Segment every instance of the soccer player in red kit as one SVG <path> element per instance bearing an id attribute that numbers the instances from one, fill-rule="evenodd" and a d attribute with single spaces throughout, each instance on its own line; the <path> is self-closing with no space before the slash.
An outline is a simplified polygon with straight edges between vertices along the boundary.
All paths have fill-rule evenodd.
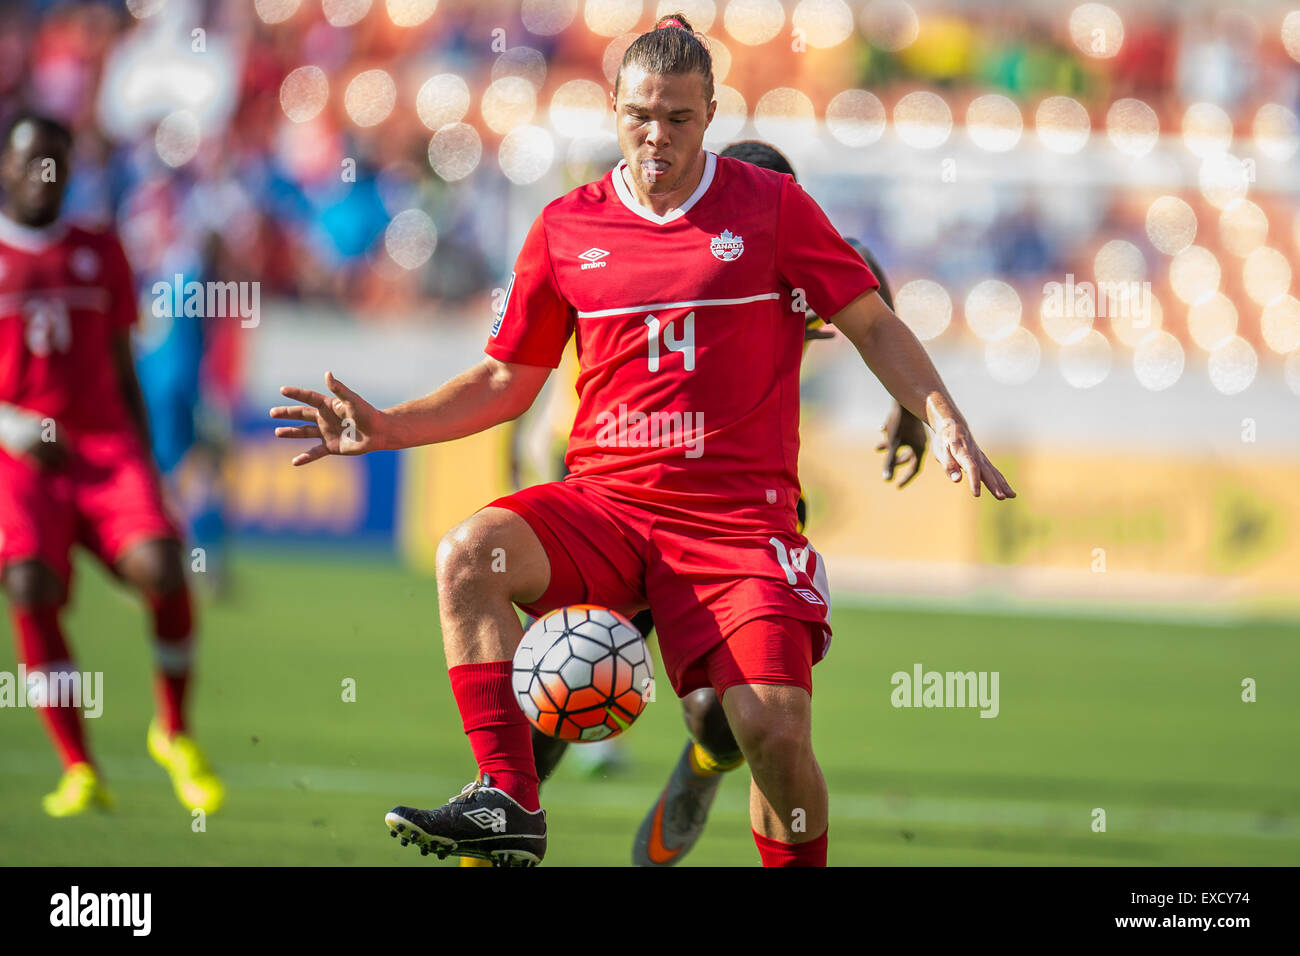
<path id="1" fill-rule="evenodd" d="M 294 387 L 281 392 L 303 404 L 272 409 L 272 417 L 309 423 L 276 429 L 280 437 L 319 439 L 293 461 L 300 466 L 326 456 L 449 441 L 512 419 L 532 403 L 571 335 L 577 338 L 579 407 L 566 455 L 569 476 L 494 501 L 445 535 L 438 552 L 440 615 L 451 684 L 481 777 L 434 811 L 397 806 L 384 818 L 392 831 L 429 853 L 484 856 L 503 864 L 536 864 L 546 852 L 546 830 L 527 724 L 511 691 L 511 659 L 523 633 L 514 605 L 536 616 L 561 606 L 590 602 L 628 612 L 651 608 L 668 677 L 679 696 L 709 685 L 716 691 L 752 774 L 750 819 L 764 865 L 826 865 L 828 796 L 811 744 L 811 667 L 828 651 L 830 627 L 825 568 L 796 525 L 799 389 L 805 306 L 839 327 L 898 402 L 931 425 L 946 472 L 977 495 L 982 483 L 1000 500 L 1014 493 L 983 454 L 919 342 L 879 298 L 875 276 L 793 178 L 703 150 L 703 136 L 716 108 L 709 52 L 678 14 L 632 42 L 621 64 L 612 99 L 624 161 L 608 174 L 548 204 L 530 228 L 481 363 L 424 397 L 381 412 L 327 373 L 330 396 Z M 492 571 L 495 549 L 505 549 L 506 571 Z"/>
<path id="2" fill-rule="evenodd" d="M 80 681 L 59 622 L 72 579 L 71 547 L 81 542 L 117 576 L 140 591 L 150 610 L 156 662 L 157 715 L 147 731 L 147 749 L 169 773 L 178 798 L 189 809 L 215 810 L 222 802 L 222 786 L 186 729 L 186 697 L 192 652 L 193 614 L 182 565 L 180 534 L 166 511 L 149 448 L 144 408 L 133 366 L 129 332 L 136 319 L 136 296 L 128 263 L 116 237 L 70 226 L 58 219 L 69 172 L 70 135 L 64 126 L 47 118 L 24 114 L 12 122 L 0 147 L 0 365 L 0 570 L 29 687 L 18 689 L 37 704 L 65 771 L 58 787 L 42 801 L 50 816 L 69 816 L 113 803 L 86 740 L 77 693 L 52 694 L 55 685 L 75 689 Z"/>

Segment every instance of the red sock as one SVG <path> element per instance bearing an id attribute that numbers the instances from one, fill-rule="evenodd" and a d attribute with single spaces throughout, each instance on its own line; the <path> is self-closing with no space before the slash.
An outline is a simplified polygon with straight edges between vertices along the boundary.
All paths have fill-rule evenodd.
<path id="1" fill-rule="evenodd" d="M 193 617 L 188 587 L 182 587 L 168 594 L 147 595 L 153 618 L 156 668 L 154 681 L 158 715 L 161 725 L 169 735 L 186 732 L 185 703 L 191 668 Z"/>
<path id="2" fill-rule="evenodd" d="M 786 843 L 763 836 L 753 830 L 753 837 L 764 867 L 825 867 L 827 859 L 828 830 L 814 840 L 801 843 Z"/>
<path id="3" fill-rule="evenodd" d="M 59 622 L 60 607 L 54 606 L 29 607 L 14 605 L 11 609 L 17 643 L 18 657 L 28 671 L 60 672 L 74 668 Z M 42 706 L 37 709 L 65 769 L 77 762 L 92 763 L 87 749 L 80 715 L 76 707 Z M 27 693 L 24 687 L 17 689 L 19 693 Z"/>
<path id="4" fill-rule="evenodd" d="M 508 794 L 530 812 L 539 809 L 538 786 L 539 782 L 533 755 L 530 726 L 517 704 L 511 682 L 512 661 L 505 660 L 453 666 L 449 671 L 451 686 L 461 714 L 464 727 L 480 771 L 491 775 L 493 784 Z"/>

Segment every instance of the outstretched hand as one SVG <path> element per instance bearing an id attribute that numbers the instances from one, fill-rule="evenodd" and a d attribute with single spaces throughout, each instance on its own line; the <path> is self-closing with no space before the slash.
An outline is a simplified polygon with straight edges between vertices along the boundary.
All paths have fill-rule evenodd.
<path id="1" fill-rule="evenodd" d="M 317 439 L 319 443 L 291 460 L 294 466 L 306 465 L 330 454 L 354 456 L 384 448 L 384 414 L 335 378 L 331 372 L 326 372 L 325 381 L 332 397 L 309 389 L 287 386 L 280 388 L 280 394 L 303 404 L 288 406 L 277 406 L 269 410 L 273 419 L 308 422 L 300 426 L 275 428 L 276 438 Z"/>
<path id="2" fill-rule="evenodd" d="M 959 482 L 965 477 L 973 496 L 979 497 L 981 484 L 987 487 L 998 500 L 1017 497 L 1005 478 L 984 454 L 975 441 L 964 421 L 959 421 L 949 418 L 932 420 L 932 427 L 935 432 L 935 453 L 946 473 L 953 482 Z"/>

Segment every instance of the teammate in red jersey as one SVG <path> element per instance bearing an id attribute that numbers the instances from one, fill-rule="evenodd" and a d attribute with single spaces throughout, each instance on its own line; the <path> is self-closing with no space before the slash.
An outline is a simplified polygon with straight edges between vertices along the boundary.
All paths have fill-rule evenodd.
<path id="1" fill-rule="evenodd" d="M 179 800 L 189 809 L 216 810 L 223 790 L 186 728 L 186 693 L 191 670 L 193 615 L 183 570 L 179 532 L 165 510 L 157 474 L 149 455 L 147 425 L 132 360 L 129 332 L 136 319 L 136 298 L 129 266 L 117 238 L 68 225 L 58 218 L 69 173 L 70 134 L 61 124 L 40 116 L 22 115 L 12 122 L 0 147 L 0 355 L 0 565 L 28 687 L 20 689 L 39 709 L 65 770 L 58 788 L 42 800 L 51 816 L 69 816 L 113 802 L 90 752 L 80 713 L 87 687 L 75 668 L 59 622 L 72 579 L 71 547 L 80 542 L 121 579 L 141 592 L 150 610 L 156 662 L 157 715 L 147 731 L 148 750 L 170 773 Z"/>
<path id="2" fill-rule="evenodd" d="M 482 362 L 425 397 L 381 412 L 327 372 L 332 397 L 299 387 L 281 391 L 303 405 L 275 407 L 271 417 L 307 423 L 275 430 L 279 437 L 316 439 L 294 462 L 452 440 L 516 417 L 532 403 L 571 335 L 577 336 L 579 405 L 566 458 L 570 476 L 496 500 L 446 534 L 437 554 L 440 614 L 451 683 L 481 776 L 445 806 L 429 811 L 397 806 L 385 816 L 390 829 L 428 853 L 486 856 L 504 864 L 540 862 L 547 846 L 528 725 L 514 699 L 509 669 L 523 632 L 513 604 L 536 616 L 571 603 L 595 603 L 631 613 L 649 606 L 661 630 L 660 647 L 669 680 L 679 695 L 713 686 L 752 773 L 751 823 L 764 865 L 825 865 L 827 849 L 827 792 L 811 745 L 811 667 L 827 652 L 830 636 L 825 570 L 796 525 L 799 373 L 806 306 L 838 327 L 898 402 L 931 425 L 946 472 L 978 495 L 982 484 L 999 500 L 1015 494 L 980 450 L 920 343 L 876 294 L 877 279 L 792 178 L 703 150 L 703 135 L 715 109 L 709 53 L 679 15 L 634 41 L 623 58 L 612 99 L 624 161 L 602 179 L 574 190 L 545 207 L 526 238 Z M 503 548 L 507 570 L 490 570 Z"/>

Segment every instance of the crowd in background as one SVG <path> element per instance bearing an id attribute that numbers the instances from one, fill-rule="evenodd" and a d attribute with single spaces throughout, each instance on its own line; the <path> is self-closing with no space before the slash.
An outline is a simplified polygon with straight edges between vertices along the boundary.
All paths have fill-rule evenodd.
<path id="1" fill-rule="evenodd" d="M 429 313 L 443 304 L 471 304 L 508 274 L 513 253 L 502 228 L 502 205 L 513 187 L 493 160 L 501 138 L 481 121 L 479 100 L 506 49 L 528 46 L 540 52 L 547 67 L 538 95 L 540 125 L 554 89 L 570 78 L 605 80 L 601 64 L 612 41 L 588 28 L 580 1 L 568 27 L 548 37 L 527 30 L 518 3 L 445 1 L 419 26 L 396 27 L 381 0 L 352 26 L 331 26 L 319 0 L 74 2 L 45 0 L 6 6 L 0 13 L 0 99 L 9 113 L 26 106 L 52 114 L 70 124 L 77 140 L 68 215 L 119 229 L 141 280 L 173 276 L 260 281 L 263 301 L 280 297 L 343 307 L 362 322 Z M 1072 96 L 1088 108 L 1094 136 L 1103 136 L 1107 107 L 1119 97 L 1137 97 L 1156 110 L 1162 133 L 1178 135 L 1186 108 L 1195 101 L 1217 104 L 1232 117 L 1238 140 L 1250 140 L 1252 119 L 1261 103 L 1279 103 L 1294 114 L 1300 104 L 1300 67 L 1284 47 L 1280 26 L 1285 10 L 1166 2 L 1123 8 L 1124 39 L 1118 55 L 1101 59 L 1080 52 L 1067 29 L 1071 4 L 915 2 L 919 28 L 912 43 L 893 53 L 871 44 L 860 29 L 830 50 L 795 50 L 788 26 L 771 42 L 749 48 L 726 34 L 721 0 L 710 34 L 722 40 L 732 60 L 725 81 L 752 105 L 773 86 L 792 86 L 807 93 L 819 113 L 834 94 L 852 86 L 871 90 L 889 109 L 906 91 L 931 89 L 949 102 L 959 132 L 966 103 L 982 93 L 1003 93 L 1019 105 L 1031 138 L 1035 105 L 1048 95 Z M 915 190 L 887 186 L 864 194 L 847 218 L 901 276 L 933 273 L 955 289 L 991 275 L 1037 283 L 1080 268 L 1106 238 L 1140 239 L 1151 193 L 1103 187 L 1087 197 L 1088 215 L 1064 224 L 1052 199 L 1001 187 L 966 220 L 908 237 L 899 232 L 916 219 Z M 429 167 L 429 130 L 414 109 L 416 91 L 427 76 L 450 72 L 464 77 L 473 96 L 464 122 L 477 126 L 484 158 L 469 178 L 448 184 Z M 156 123 L 177 104 L 133 81 L 158 50 L 200 62 L 213 89 L 202 108 L 202 143 L 191 159 L 174 168 L 161 159 L 155 140 Z M 384 230 L 398 210 L 424 209 L 437 228 L 437 253 L 413 271 L 395 267 L 384 251 Z M 366 128 L 350 120 L 342 91 L 351 76 L 380 67 L 397 81 L 397 104 L 385 121 Z M 311 123 L 293 124 L 282 109 L 279 89 L 289 72 L 308 63 L 319 66 L 331 81 L 328 104 Z M 1262 184 L 1251 197 L 1270 216 L 1269 242 L 1297 261 L 1296 184 Z M 1191 185 L 1183 194 L 1201 218 L 1197 241 L 1218 255 L 1217 215 Z M 633 32 L 649 28 L 658 7 L 647 0 Z M 1235 271 L 1224 267 L 1224 292 L 1240 291 Z M 355 182 L 339 174 L 348 157 L 356 161 Z M 293 13 L 278 23 L 262 21 L 267 10 Z M 195 51 L 194 27 L 203 30 L 202 50 Z"/>

